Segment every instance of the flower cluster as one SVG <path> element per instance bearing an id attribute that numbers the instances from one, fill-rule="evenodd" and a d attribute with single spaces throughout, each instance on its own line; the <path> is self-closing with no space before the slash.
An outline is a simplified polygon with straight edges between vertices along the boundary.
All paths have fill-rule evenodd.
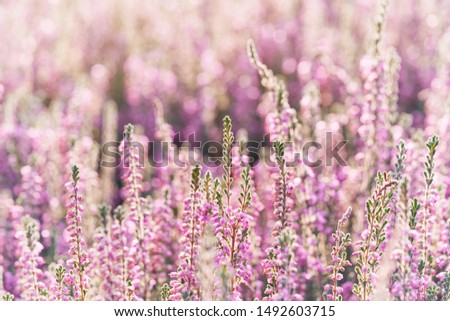
<path id="1" fill-rule="evenodd" d="M 276 141 L 274 145 L 277 165 L 279 172 L 279 177 L 275 184 L 275 194 L 274 212 L 276 219 L 272 235 L 276 238 L 273 246 L 267 249 L 267 259 L 262 262 L 267 278 L 267 287 L 265 293 L 272 299 L 290 300 L 295 294 L 295 281 L 293 277 L 295 275 L 296 269 L 294 264 L 295 260 L 296 236 L 292 228 L 292 223 L 290 215 L 291 210 L 288 203 L 288 195 L 292 192 L 287 183 L 286 163 L 284 157 L 284 147 L 283 143 Z"/>
<path id="2" fill-rule="evenodd" d="M 240 186 L 241 190 L 238 200 L 239 205 L 237 207 L 234 199 L 232 199 L 233 167 L 233 159 L 232 150 L 234 139 L 232 131 L 231 119 L 228 117 L 224 117 L 223 144 L 223 161 L 224 173 L 222 179 L 222 196 L 218 191 L 216 194 L 216 205 L 212 217 L 213 222 L 218 243 L 219 251 L 217 258 L 217 262 L 226 266 L 233 271 L 230 282 L 231 298 L 237 299 L 240 295 L 238 290 L 242 282 L 249 283 L 253 272 L 247 262 L 247 253 L 250 247 L 249 236 L 249 231 L 253 222 L 251 216 L 248 212 L 251 200 L 251 184 L 250 171 L 249 166 L 243 169 L 240 178 L 242 182 Z"/>
<path id="3" fill-rule="evenodd" d="M 342 297 L 343 288 L 338 286 L 338 281 L 341 281 L 344 277 L 342 273 L 345 269 L 346 266 L 351 266 L 351 262 L 347 258 L 347 248 L 350 244 L 351 240 L 350 234 L 343 231 L 344 225 L 349 221 L 352 210 L 350 206 L 338 222 L 336 232 L 332 236 L 335 243 L 332 249 L 331 256 L 333 265 L 328 266 L 331 274 L 330 278 L 333 283 L 325 285 L 324 289 L 326 292 L 324 296 L 326 300 L 341 301 Z"/>
<path id="4" fill-rule="evenodd" d="M 39 227 L 36 221 L 28 216 L 22 218 L 22 226 L 16 235 L 19 241 L 18 245 L 19 247 L 18 260 L 16 264 L 18 279 L 17 285 L 19 290 L 22 294 L 23 298 L 27 300 L 41 300 L 48 292 L 45 285 L 42 281 L 43 273 L 39 267 L 43 265 L 44 262 L 40 254 L 43 248 L 42 244 L 39 243 Z"/>
<path id="5" fill-rule="evenodd" d="M 179 260 L 180 264 L 176 272 L 171 273 L 171 277 L 175 279 L 171 284 L 171 300 L 179 300 L 183 298 L 185 300 L 198 300 L 200 297 L 199 282 L 196 275 L 196 267 L 198 259 L 199 245 L 200 239 L 202 235 L 202 228 L 204 224 L 204 220 L 200 206 L 200 167 L 195 167 L 192 172 L 191 187 L 191 192 L 190 197 L 185 200 L 185 210 L 183 214 L 181 229 L 183 236 L 180 242 L 182 247 L 179 254 Z"/>
<path id="6" fill-rule="evenodd" d="M 64 278 L 64 282 L 72 288 L 73 294 L 75 299 L 83 301 L 86 300 L 86 296 L 89 288 L 89 278 L 86 274 L 86 269 L 89 263 L 88 254 L 85 249 L 86 245 L 82 232 L 82 217 L 84 212 L 84 208 L 82 205 L 82 198 L 79 193 L 78 182 L 80 178 L 78 166 L 74 165 L 72 169 L 72 181 L 66 184 L 66 187 L 70 194 L 66 207 L 67 207 L 67 214 L 66 218 L 68 226 L 66 230 L 69 236 L 69 246 L 68 254 L 70 258 L 67 263 L 69 269 Z"/>
<path id="7" fill-rule="evenodd" d="M 366 202 L 366 216 L 368 227 L 362 232 L 362 238 L 358 243 L 359 247 L 358 251 L 354 253 L 357 257 L 357 264 L 355 271 L 357 275 L 358 281 L 353 287 L 353 291 L 358 298 L 365 301 L 369 299 L 372 293 L 376 277 L 376 273 L 383 254 L 387 236 L 386 229 L 391 208 L 389 204 L 393 196 L 393 191 L 397 185 L 397 181 L 392 179 L 390 173 L 383 173 L 379 172 L 377 176 L 376 187 L 372 195 Z"/>

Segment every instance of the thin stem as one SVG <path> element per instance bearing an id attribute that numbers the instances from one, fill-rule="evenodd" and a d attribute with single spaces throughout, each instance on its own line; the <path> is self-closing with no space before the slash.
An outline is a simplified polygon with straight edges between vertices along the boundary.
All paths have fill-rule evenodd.
<path id="1" fill-rule="evenodd" d="M 82 251 L 81 246 L 81 242 L 79 232 L 75 233 L 76 237 L 77 248 L 77 252 L 76 254 L 78 262 L 77 265 L 77 270 L 79 279 L 81 296 L 81 301 L 85 301 L 85 291 L 84 287 L 83 274 L 81 270 L 82 268 L 82 260 L 81 253 Z M 79 217 L 78 197 L 78 193 L 77 189 L 74 190 L 75 206 L 75 217 Z M 78 221 L 79 220 L 75 220 L 76 228 L 77 232 L 80 227 Z"/>

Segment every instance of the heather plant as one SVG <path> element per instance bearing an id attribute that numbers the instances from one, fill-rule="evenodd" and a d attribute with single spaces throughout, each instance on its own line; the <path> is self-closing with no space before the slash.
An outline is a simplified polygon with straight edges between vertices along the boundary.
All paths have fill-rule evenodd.
<path id="1" fill-rule="evenodd" d="M 125 214 L 122 207 L 118 206 L 114 211 L 112 217 L 112 222 L 110 236 L 111 234 L 111 241 L 112 261 L 116 263 L 112 265 L 111 276 L 112 283 L 111 294 L 113 300 L 123 300 L 127 299 L 131 296 L 133 296 L 134 289 L 129 288 L 130 274 L 130 269 L 134 263 L 134 259 L 129 256 L 130 248 L 127 242 L 127 231 L 124 222 Z"/>
<path id="2" fill-rule="evenodd" d="M 42 281 L 43 274 L 39 267 L 43 264 L 43 258 L 39 255 L 42 249 L 42 244 L 39 243 L 39 228 L 35 220 L 28 216 L 22 218 L 22 226 L 16 235 L 20 241 L 19 242 L 19 253 L 18 260 L 16 263 L 18 277 L 18 281 L 17 285 L 24 299 L 37 301 L 42 299 L 47 294 L 47 290 L 44 283 Z"/>
<path id="3" fill-rule="evenodd" d="M 86 243 L 83 237 L 81 225 L 84 209 L 81 203 L 83 199 L 79 193 L 78 182 L 80 178 L 78 168 L 75 164 L 72 168 L 72 181 L 67 183 L 66 186 L 70 194 L 66 207 L 67 207 L 67 231 L 69 235 L 69 239 L 68 242 L 70 247 L 68 253 L 70 258 L 67 263 L 69 269 L 64 278 L 64 282 L 71 287 L 75 299 L 83 301 L 86 299 L 87 292 L 89 288 L 89 278 L 86 274 L 86 269 L 89 263 L 88 255 L 85 249 Z"/>
<path id="4" fill-rule="evenodd" d="M 189 197 L 185 201 L 185 210 L 183 214 L 181 229 L 184 237 L 181 240 L 182 249 L 180 250 L 179 259 L 180 264 L 176 272 L 171 273 L 171 277 L 175 279 L 171 284 L 171 300 L 197 300 L 201 297 L 199 280 L 196 275 L 196 269 L 199 253 L 199 244 L 202 234 L 202 222 L 203 218 L 200 209 L 200 167 L 196 166 L 192 171 L 191 182 L 191 191 Z"/>
<path id="5" fill-rule="evenodd" d="M 450 31 L 448 25 L 450 7 L 441 1 L 417 0 L 412 10 L 399 1 L 296 1 L 278 0 L 182 1 L 175 8 L 168 2 L 81 0 L 69 6 L 62 1 L 43 1 L 23 6 L 14 1 L 3 1 L 0 10 L 0 134 L 3 143 L 0 147 L 0 299 L 54 301 L 117 300 L 390 300 L 449 301 L 450 297 L 450 143 Z"/>
<path id="6" fill-rule="evenodd" d="M 296 236 L 292 228 L 292 220 L 290 216 L 291 209 L 289 208 L 288 199 L 291 188 L 288 186 L 286 168 L 286 163 L 284 157 L 284 147 L 283 143 L 276 141 L 274 145 L 277 166 L 279 171 L 279 175 L 275 185 L 275 195 L 274 212 L 276 219 L 272 234 L 275 238 L 273 245 L 266 250 L 267 254 L 267 259 L 262 262 L 267 278 L 267 285 L 265 293 L 271 299 L 289 300 L 295 296 L 295 283 L 293 276 L 295 275 L 296 269 L 294 264 L 295 260 Z"/>
<path id="7" fill-rule="evenodd" d="M 430 255 L 429 241 L 430 235 L 430 223 L 435 223 L 434 211 L 433 209 L 434 203 L 431 198 L 433 197 L 431 188 L 434 178 L 434 165 L 435 167 L 434 159 L 439 141 L 439 137 L 435 135 L 429 139 L 426 144 L 428 151 L 424 165 L 425 169 L 424 173 L 425 183 L 425 188 L 422 205 L 423 210 L 420 212 L 421 218 L 418 228 L 421 233 L 421 241 L 420 239 L 422 257 L 419 263 L 419 269 L 420 281 L 419 292 L 420 290 L 419 299 L 426 300 L 427 291 L 430 290 L 429 297 L 434 298 L 437 292 L 435 285 L 431 284 L 430 275 L 435 274 L 431 267 L 432 263 L 432 258 Z"/>
<path id="8" fill-rule="evenodd" d="M 344 226 L 350 218 L 352 210 L 350 206 L 338 222 L 337 228 L 335 233 L 333 234 L 333 238 L 335 242 L 331 252 L 332 260 L 333 265 L 330 265 L 330 277 L 332 284 L 325 285 L 324 290 L 325 290 L 324 297 L 327 300 L 338 301 L 342 301 L 342 294 L 343 288 L 338 286 L 338 281 L 342 280 L 344 276 L 343 276 L 342 272 L 344 272 L 346 266 L 351 266 L 351 262 L 347 258 L 347 249 L 350 244 L 351 240 L 350 234 L 343 231 Z"/>
<path id="9" fill-rule="evenodd" d="M 250 192 L 251 186 L 249 167 L 243 168 L 241 176 L 242 181 L 241 190 L 238 199 L 239 206 L 234 207 L 232 202 L 233 166 L 233 148 L 234 136 L 231 130 L 232 128 L 230 117 L 224 117 L 223 145 L 223 155 L 222 159 L 223 163 L 224 173 L 222 177 L 222 196 L 218 191 L 216 194 L 217 208 L 212 218 L 215 228 L 215 232 L 219 249 L 217 261 L 233 270 L 231 279 L 230 289 L 232 297 L 239 297 L 238 288 L 242 282 L 249 282 L 252 274 L 250 267 L 247 262 L 247 252 L 250 246 L 249 237 L 249 229 L 252 223 L 252 217 L 249 215 L 248 210 L 251 200 L 251 196 Z"/>
<path id="10" fill-rule="evenodd" d="M 361 241 L 358 242 L 359 248 L 354 254 L 357 256 L 357 264 L 355 267 L 358 283 L 354 284 L 353 290 L 354 294 L 358 296 L 359 299 L 364 301 L 368 300 L 373 292 L 376 272 L 378 268 L 384 248 L 386 239 L 386 229 L 388 222 L 388 218 L 391 209 L 389 204 L 393 196 L 393 190 L 397 184 L 396 180 L 392 179 L 390 173 L 383 173 L 379 172 L 377 176 L 376 187 L 372 195 L 366 202 L 366 216 L 368 227 L 363 231 Z"/>
<path id="11" fill-rule="evenodd" d="M 49 300 L 54 301 L 67 301 L 68 299 L 68 289 L 64 282 L 64 281 L 66 270 L 65 266 L 59 265 L 54 269 L 53 273 L 55 274 L 54 280 L 53 278 L 49 287 L 50 291 L 50 295 Z M 49 270 L 51 270 L 50 267 Z"/>

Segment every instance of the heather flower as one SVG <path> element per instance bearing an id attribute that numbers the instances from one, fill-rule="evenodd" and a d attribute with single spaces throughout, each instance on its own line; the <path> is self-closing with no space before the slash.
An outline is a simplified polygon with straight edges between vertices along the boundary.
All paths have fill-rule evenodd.
<path id="1" fill-rule="evenodd" d="M 119 205 L 113 212 L 111 231 L 111 252 L 109 253 L 110 259 L 113 262 L 111 274 L 112 288 L 111 298 L 115 300 L 120 300 L 120 301 L 128 299 L 129 286 L 128 282 L 130 279 L 130 271 L 135 263 L 135 259 L 130 254 L 132 253 L 127 243 L 127 230 L 124 224 L 124 209 Z"/>
<path id="2" fill-rule="evenodd" d="M 381 260 L 380 264 L 380 268 L 377 273 L 378 285 L 374 292 L 373 299 L 387 299 L 389 296 L 389 287 L 392 282 L 391 278 L 394 276 L 399 280 L 403 278 L 404 281 L 407 270 L 407 266 L 405 263 L 405 257 L 403 252 L 399 253 L 395 248 L 400 243 L 405 244 L 405 230 L 407 225 L 408 209 L 408 178 L 402 179 L 405 167 L 406 151 L 405 143 L 402 139 L 397 146 L 396 162 L 391 176 L 399 182 L 393 192 L 391 213 L 390 214 L 385 228 L 386 236 L 386 242 L 381 246 L 380 250 L 387 253 L 391 253 L 391 255 L 384 255 Z M 400 294 L 399 291 L 402 286 L 401 282 L 397 282 L 396 287 L 396 295 Z M 390 264 L 393 258 L 396 261 L 395 264 Z"/>
<path id="3" fill-rule="evenodd" d="M 172 279 L 170 283 L 171 288 L 169 300 L 198 300 L 200 296 L 199 289 L 200 285 L 196 275 L 196 265 L 198 260 L 199 248 L 199 243 L 201 239 L 201 235 L 202 219 L 200 205 L 200 167 L 193 168 L 191 179 L 191 190 L 190 197 L 185 200 L 185 210 L 183 214 L 181 229 L 183 235 L 180 241 L 181 245 L 179 256 L 179 265 L 177 271 L 169 274 Z"/>
<path id="4" fill-rule="evenodd" d="M 419 214 L 419 223 L 417 227 L 418 230 L 421 234 L 421 239 L 420 241 L 422 257 L 419 263 L 419 298 L 425 301 L 427 294 L 426 292 L 429 286 L 433 285 L 431 279 L 434 273 L 433 268 L 431 265 L 432 261 L 432 257 L 430 254 L 430 237 L 432 224 L 435 222 L 435 197 L 432 193 L 431 186 L 434 180 L 435 175 L 434 170 L 435 165 L 434 160 L 439 140 L 438 136 L 435 135 L 429 139 L 426 144 L 429 153 L 426 156 L 424 176 L 425 180 L 425 188 L 422 206 L 423 210 Z"/>
<path id="5" fill-rule="evenodd" d="M 267 279 L 267 285 L 265 294 L 271 299 L 291 300 L 294 296 L 295 290 L 294 286 L 296 282 L 292 279 L 297 271 L 294 265 L 295 259 L 296 237 L 291 226 L 290 208 L 288 206 L 287 200 L 289 192 L 288 187 L 283 144 L 277 141 L 274 145 L 277 164 L 279 172 L 279 176 L 275 185 L 275 196 L 274 213 L 277 220 L 274 226 L 272 234 L 275 240 L 272 246 L 266 250 L 267 257 L 262 263 Z"/>
<path id="6" fill-rule="evenodd" d="M 124 163 L 122 177 L 125 184 L 124 190 L 126 194 L 126 202 L 129 207 L 129 214 L 128 219 L 130 223 L 129 229 L 134 229 L 135 238 L 132 242 L 133 249 L 137 254 L 138 259 L 134 266 L 130 271 L 130 281 L 133 286 L 138 286 L 138 290 L 137 294 L 146 299 L 151 289 L 151 282 L 149 248 L 151 246 L 153 235 L 149 229 L 152 225 L 150 216 L 149 201 L 141 196 L 142 188 L 142 175 L 140 155 L 133 143 L 134 126 L 130 124 L 125 126 L 124 135 L 124 139 L 121 144 L 120 148 L 123 154 Z"/>
<path id="7" fill-rule="evenodd" d="M 266 65 L 261 62 L 257 53 L 253 40 L 248 40 L 247 45 L 247 53 L 251 63 L 257 69 L 261 79 L 261 84 L 270 94 L 271 100 L 275 105 L 275 111 L 269 113 L 266 119 L 267 123 L 266 126 L 274 141 L 289 141 L 297 139 L 298 120 L 297 119 L 296 111 L 290 107 L 285 82 L 274 75 L 273 71 L 269 69 Z"/>
<path id="8" fill-rule="evenodd" d="M 395 270 L 392 276 L 391 293 L 397 300 L 407 298 L 411 288 L 409 284 L 409 280 L 412 272 L 412 267 L 417 258 L 413 254 L 412 250 L 416 248 L 415 242 L 416 238 L 417 215 L 420 205 L 416 197 L 409 203 L 408 192 L 409 179 L 405 178 L 401 181 L 400 186 L 399 201 L 396 203 L 399 211 L 398 216 L 397 227 L 398 233 L 397 238 L 399 243 L 392 252 L 392 259 L 394 259 L 396 264 L 396 272 Z"/>
<path id="9" fill-rule="evenodd" d="M 18 270 L 18 278 L 17 285 L 21 294 L 22 299 L 35 301 L 46 300 L 45 296 L 48 292 L 48 291 L 43 281 L 43 273 L 40 267 L 44 262 L 40 254 L 43 248 L 42 244 L 39 242 L 40 236 L 38 223 L 28 215 L 22 218 L 22 229 L 15 235 L 19 241 L 18 260 L 16 263 L 16 267 Z"/>
<path id="10" fill-rule="evenodd" d="M 397 184 L 396 180 L 392 179 L 390 173 L 381 173 L 379 172 L 377 176 L 377 184 L 372 196 L 366 201 L 366 216 L 368 227 L 363 231 L 361 240 L 357 244 L 359 248 L 355 254 L 357 257 L 357 263 L 355 270 L 358 282 L 353 286 L 353 292 L 361 300 L 365 301 L 370 299 L 374 288 L 375 281 L 374 277 L 379 266 L 381 258 L 383 254 L 383 245 L 386 240 L 386 227 L 391 209 L 390 202 L 393 196 L 393 192 Z"/>
<path id="11" fill-rule="evenodd" d="M 101 205 L 99 209 L 101 226 L 97 230 L 94 236 L 94 243 L 89 255 L 91 264 L 89 265 L 88 272 L 92 272 L 92 288 L 95 282 L 98 289 L 98 295 L 106 300 L 110 300 L 114 297 L 111 296 L 113 291 L 113 282 L 112 280 L 113 276 L 112 271 L 114 262 L 112 261 L 110 256 L 111 250 L 111 240 L 109 226 L 110 208 L 105 205 Z"/>
<path id="12" fill-rule="evenodd" d="M 347 258 L 347 248 L 350 244 L 351 241 L 350 234 L 343 231 L 343 227 L 350 218 L 352 209 L 350 206 L 338 222 L 336 232 L 332 236 L 335 243 L 332 249 L 331 255 L 333 264 L 329 266 L 330 272 L 330 278 L 333 283 L 325 285 L 324 290 L 325 290 L 324 297 L 327 300 L 338 301 L 342 301 L 342 294 L 343 288 L 338 286 L 338 281 L 342 280 L 343 276 L 342 272 L 344 272 L 346 266 L 351 266 L 351 262 Z"/>
<path id="13" fill-rule="evenodd" d="M 50 301 L 68 301 L 69 299 L 69 290 L 67 287 L 64 283 L 66 273 L 66 269 L 62 265 L 58 265 L 54 270 L 55 277 L 54 277 L 49 288 L 50 295 L 49 298 Z"/>
<path id="14" fill-rule="evenodd" d="M 126 198 L 130 208 L 130 218 L 136 225 L 136 236 L 139 242 L 141 243 L 144 237 L 144 216 L 143 201 L 139 194 L 142 192 L 142 175 L 139 170 L 140 162 L 139 155 L 133 145 L 132 142 L 134 130 L 134 126 L 130 124 L 125 126 L 124 135 L 124 139 L 120 147 L 123 154 L 123 158 L 124 162 L 122 178 L 125 184 Z"/>
<path id="15" fill-rule="evenodd" d="M 168 281 L 167 271 L 176 268 L 177 248 L 173 243 L 175 238 L 176 238 L 180 235 L 174 235 L 177 230 L 177 223 L 174 219 L 172 208 L 170 208 L 169 191 L 166 190 L 164 199 L 157 199 L 153 201 L 151 209 L 152 209 L 152 222 L 154 230 L 159 232 L 152 234 L 152 239 L 149 247 L 149 251 L 151 259 L 150 267 L 153 275 L 152 283 L 154 288 L 158 288 Z"/>
<path id="16" fill-rule="evenodd" d="M 22 181 L 20 187 L 19 200 L 26 213 L 35 219 L 37 219 L 41 226 L 46 230 L 45 237 L 43 237 L 43 243 L 47 248 L 49 244 L 50 233 L 47 232 L 51 227 L 51 218 L 48 214 L 49 197 L 48 192 L 46 189 L 45 182 L 37 170 L 30 166 L 26 166 L 21 169 Z"/>
<path id="17" fill-rule="evenodd" d="M 77 166 L 72 166 L 72 181 L 66 184 L 66 188 L 70 194 L 66 205 L 67 211 L 66 219 L 68 225 L 66 230 L 69 236 L 68 242 L 70 247 L 69 246 L 68 254 L 70 258 L 67 262 L 68 271 L 65 276 L 64 281 L 68 286 L 72 287 L 74 298 L 77 300 L 85 301 L 90 285 L 90 281 L 86 273 L 86 269 L 89 263 L 88 253 L 85 251 L 86 243 L 83 237 L 82 230 L 82 218 L 84 211 L 82 204 L 82 198 L 79 194 L 78 184 L 79 178 L 79 170 Z"/>
<path id="18" fill-rule="evenodd" d="M 420 208 L 420 204 L 416 198 L 414 198 L 411 203 L 410 208 L 410 215 L 408 225 L 409 225 L 408 238 L 405 248 L 408 254 L 407 261 L 409 266 L 407 268 L 405 272 L 404 281 L 404 291 L 403 295 L 407 298 L 408 297 L 415 300 L 419 299 L 418 290 L 419 286 L 418 279 L 420 271 L 423 269 L 423 265 L 420 262 L 420 251 L 418 245 L 419 234 L 417 231 L 417 215 Z M 406 282 L 405 278 L 408 278 Z"/>
<path id="19" fill-rule="evenodd" d="M 231 120 L 227 115 L 223 120 L 224 125 L 223 134 L 223 166 L 224 170 L 223 179 L 223 186 L 222 191 L 225 196 L 226 200 L 226 206 L 230 207 L 231 203 L 231 189 L 233 181 L 232 170 L 232 151 L 234 140 L 234 136 L 232 131 L 232 127 Z"/>
<path id="20" fill-rule="evenodd" d="M 393 151 L 392 126 L 385 126 L 386 123 L 391 124 L 394 120 L 390 119 L 389 111 L 395 111 L 395 85 L 399 63 L 393 63 L 389 64 L 387 56 L 382 47 L 382 31 L 386 20 L 387 2 L 383 0 L 379 2 L 377 14 L 375 21 L 374 39 L 371 48 L 371 52 L 362 59 L 361 64 L 362 73 L 364 78 L 363 90 L 364 94 L 364 101 L 361 108 L 361 125 L 358 131 L 361 138 L 365 140 L 364 145 L 364 157 L 363 172 L 368 173 L 387 169 L 382 164 L 389 164 L 390 160 L 393 156 Z M 370 188 L 372 179 L 371 175 L 366 175 L 363 180 L 362 191 Z M 388 141 L 388 146 L 379 145 Z M 389 70 L 390 67 L 395 70 Z"/>
<path id="21" fill-rule="evenodd" d="M 222 204 L 222 196 L 217 193 L 216 200 L 219 208 L 213 212 L 212 218 L 218 243 L 219 252 L 216 259 L 218 263 L 227 265 L 233 272 L 231 279 L 230 289 L 232 298 L 239 299 L 240 297 L 238 289 L 241 283 L 249 282 L 251 278 L 251 270 L 247 260 L 247 253 L 250 247 L 249 236 L 249 230 L 252 218 L 247 212 L 251 201 L 251 194 L 250 171 L 249 167 L 245 168 L 240 175 L 242 181 L 240 194 L 238 198 L 239 207 L 234 208 L 231 200 L 233 177 L 233 160 L 232 149 L 234 138 L 232 131 L 231 119 L 228 116 L 224 118 L 223 143 L 223 158 L 222 156 L 224 170 L 222 186 L 222 193 L 226 199 L 226 205 Z"/>

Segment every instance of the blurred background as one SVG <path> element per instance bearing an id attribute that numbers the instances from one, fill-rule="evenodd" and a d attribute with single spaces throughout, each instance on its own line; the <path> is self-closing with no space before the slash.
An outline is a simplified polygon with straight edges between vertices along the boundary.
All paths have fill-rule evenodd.
<path id="1" fill-rule="evenodd" d="M 230 114 L 237 128 L 246 127 L 251 138 L 258 138 L 263 132 L 261 120 L 267 112 L 261 102 L 261 92 L 257 75 L 248 61 L 245 46 L 248 37 L 255 40 L 262 60 L 287 81 L 291 106 L 298 106 L 304 84 L 313 77 L 319 81 L 322 109 L 343 101 L 341 96 L 343 71 L 358 87 L 359 61 L 368 48 L 376 5 L 375 0 L 333 1 L 239 0 L 134 1 L 96 0 L 66 1 L 60 0 L 24 1 L 2 0 L 0 7 L 0 84 L 4 94 L 2 116 L 16 118 L 24 122 L 35 122 L 37 116 L 55 104 L 62 104 L 66 108 L 75 108 L 87 124 L 91 119 L 95 122 L 94 133 L 100 140 L 101 113 L 109 101 L 118 107 L 119 127 L 128 122 L 139 123 L 148 137 L 154 136 L 154 109 L 151 100 L 156 97 L 163 103 L 166 120 L 182 133 L 196 132 L 199 138 L 220 136 L 221 120 L 225 114 Z M 419 93 L 430 85 L 439 63 L 437 56 L 438 44 L 448 25 L 450 3 L 446 0 L 392 0 L 388 12 L 385 43 L 396 48 L 401 57 L 400 106 L 401 111 L 418 112 L 417 121 L 423 108 Z M 342 68 L 341 74 L 331 75 L 333 64 Z"/>

